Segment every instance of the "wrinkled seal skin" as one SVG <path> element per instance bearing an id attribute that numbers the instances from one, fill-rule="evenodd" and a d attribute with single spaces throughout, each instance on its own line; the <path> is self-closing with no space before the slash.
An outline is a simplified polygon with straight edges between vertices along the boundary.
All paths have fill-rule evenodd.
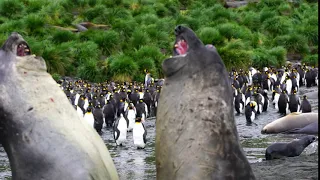
<path id="1" fill-rule="evenodd" d="M 310 124 L 318 121 L 318 113 L 305 113 L 293 112 L 295 113 L 291 113 L 281 118 L 277 119 L 266 125 L 265 125 L 261 131 L 262 134 L 266 134 L 281 133 L 286 132 L 293 129 L 299 128 L 303 128 Z"/>
<path id="2" fill-rule="evenodd" d="M 104 143 L 95 130 L 87 125 L 84 119 L 80 119 L 64 93 L 57 85 L 50 75 L 46 71 L 46 65 L 44 60 L 33 55 L 20 57 L 16 55 L 18 44 L 24 41 L 20 34 L 12 33 L 1 49 L 0 56 L 0 141 L 8 155 L 12 172 L 12 180 L 37 180 L 41 179 L 54 180 L 60 179 L 75 180 L 102 180 L 109 179 L 115 180 L 119 179 L 114 165 L 110 155 Z"/>
<path id="3" fill-rule="evenodd" d="M 156 124 L 156 145 L 155 149 L 156 157 L 157 180 L 183 180 L 194 179 L 209 180 L 214 179 L 218 180 L 223 179 L 255 179 L 254 175 L 247 159 L 240 145 L 234 118 L 231 87 L 228 83 L 228 76 L 224 65 L 217 51 L 213 49 L 206 48 L 191 29 L 181 26 L 177 26 L 175 32 L 178 40 L 181 36 L 187 41 L 189 48 L 188 52 L 186 56 L 177 56 L 167 59 L 163 63 L 163 70 L 166 77 L 165 82 L 160 96 Z"/>

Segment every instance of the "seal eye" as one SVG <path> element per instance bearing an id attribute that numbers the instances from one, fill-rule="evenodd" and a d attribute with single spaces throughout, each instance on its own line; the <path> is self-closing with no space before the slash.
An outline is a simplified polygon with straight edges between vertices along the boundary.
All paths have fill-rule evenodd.
<path id="1" fill-rule="evenodd" d="M 22 56 L 31 55 L 31 53 L 30 49 L 27 44 L 28 43 L 23 42 L 19 44 L 18 43 L 17 50 L 17 54 L 18 56 Z"/>

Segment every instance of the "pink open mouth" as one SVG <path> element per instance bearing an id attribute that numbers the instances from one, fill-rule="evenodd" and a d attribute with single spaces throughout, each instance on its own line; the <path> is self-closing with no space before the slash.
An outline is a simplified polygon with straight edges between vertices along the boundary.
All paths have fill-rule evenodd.
<path id="1" fill-rule="evenodd" d="M 23 42 L 24 43 L 20 43 L 17 47 L 17 56 L 23 56 L 30 55 L 31 53 L 30 49 L 27 44 Z"/>
<path id="2" fill-rule="evenodd" d="M 187 53 L 188 49 L 188 45 L 186 41 L 182 39 L 183 40 L 179 40 L 175 45 L 175 52 L 179 55 L 183 55 Z"/>

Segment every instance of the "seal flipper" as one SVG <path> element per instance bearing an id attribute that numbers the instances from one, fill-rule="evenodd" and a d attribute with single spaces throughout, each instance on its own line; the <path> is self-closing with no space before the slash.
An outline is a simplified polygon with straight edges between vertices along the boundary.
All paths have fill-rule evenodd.
<path id="1" fill-rule="evenodd" d="M 170 76 L 179 70 L 187 64 L 187 61 L 184 60 L 184 56 L 174 56 L 176 57 L 169 58 L 164 61 L 162 65 L 163 71 L 166 75 L 168 77 Z"/>

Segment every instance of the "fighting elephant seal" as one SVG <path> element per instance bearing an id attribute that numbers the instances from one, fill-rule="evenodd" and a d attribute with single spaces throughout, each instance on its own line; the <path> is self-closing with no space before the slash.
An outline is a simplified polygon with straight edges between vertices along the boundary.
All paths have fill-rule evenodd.
<path id="1" fill-rule="evenodd" d="M 175 180 L 200 179 L 204 180 L 219 179 L 255 179 L 254 175 L 247 159 L 239 143 L 239 139 L 234 119 L 232 90 L 228 83 L 228 75 L 224 65 L 218 53 L 214 49 L 206 48 L 191 29 L 181 26 L 177 26 L 175 30 L 176 39 L 176 43 L 173 57 L 165 60 L 162 66 L 165 76 L 165 82 L 161 92 L 157 113 L 156 128 L 156 144 L 155 148 L 156 158 L 157 180 Z"/>
<path id="2" fill-rule="evenodd" d="M 268 134 L 285 132 L 296 128 L 302 128 L 314 122 L 318 121 L 318 113 L 303 113 L 293 112 L 295 113 L 291 113 L 281 118 L 277 119 L 263 127 L 263 128 L 261 131 L 262 134 Z"/>
<path id="3" fill-rule="evenodd" d="M 92 180 L 119 179 L 114 165 L 110 155 L 104 143 L 95 130 L 87 125 L 84 119 L 78 117 L 77 113 L 69 102 L 65 94 L 47 72 L 45 62 L 42 58 L 38 58 L 31 54 L 30 49 L 26 41 L 17 33 L 12 33 L 6 41 L 0 50 L 0 141 L 8 155 L 12 172 L 12 179 L 27 180 L 33 179 L 36 180 L 42 179 L 55 180 L 59 179 L 82 180 Z"/>
<path id="4" fill-rule="evenodd" d="M 278 159 L 282 157 L 293 157 L 298 156 L 302 153 L 304 149 L 316 140 L 316 137 L 312 135 L 307 135 L 309 136 L 305 136 L 297 140 L 293 140 L 292 142 L 288 143 L 275 143 L 269 146 L 266 150 L 265 156 L 266 160 Z"/>

